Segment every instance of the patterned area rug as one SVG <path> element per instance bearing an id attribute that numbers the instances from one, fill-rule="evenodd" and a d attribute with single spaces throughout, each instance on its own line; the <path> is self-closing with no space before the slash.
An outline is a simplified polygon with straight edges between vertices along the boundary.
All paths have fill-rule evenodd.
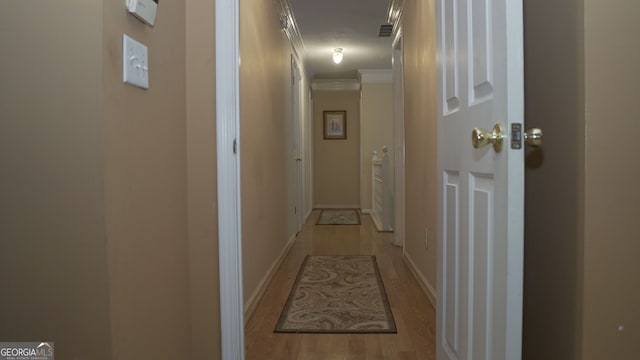
<path id="1" fill-rule="evenodd" d="M 397 333 L 395 322 L 388 301 L 376 261 L 375 256 L 306 256 L 275 329 L 276 333 Z"/>
<path id="2" fill-rule="evenodd" d="M 357 210 L 351 209 L 323 209 L 317 221 L 316 225 L 361 225 L 361 220 Z"/>

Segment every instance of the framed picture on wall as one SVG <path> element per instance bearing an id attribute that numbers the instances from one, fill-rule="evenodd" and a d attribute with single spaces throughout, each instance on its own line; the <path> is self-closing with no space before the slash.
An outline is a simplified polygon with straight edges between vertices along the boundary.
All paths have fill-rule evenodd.
<path id="1" fill-rule="evenodd" d="M 339 111 L 323 111 L 323 138 L 328 140 L 339 139 L 347 139 L 346 111 L 343 110 Z"/>

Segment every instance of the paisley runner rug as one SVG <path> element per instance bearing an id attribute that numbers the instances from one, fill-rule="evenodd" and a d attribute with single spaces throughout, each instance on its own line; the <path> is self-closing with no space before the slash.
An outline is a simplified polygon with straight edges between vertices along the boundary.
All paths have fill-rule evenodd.
<path id="1" fill-rule="evenodd" d="M 317 221 L 316 225 L 361 225 L 361 220 L 357 210 L 353 209 L 323 209 Z"/>
<path id="2" fill-rule="evenodd" d="M 276 326 L 275 332 L 280 333 L 397 333 L 396 325 L 388 301 L 376 261 L 375 256 L 307 256 L 304 261 Z"/>

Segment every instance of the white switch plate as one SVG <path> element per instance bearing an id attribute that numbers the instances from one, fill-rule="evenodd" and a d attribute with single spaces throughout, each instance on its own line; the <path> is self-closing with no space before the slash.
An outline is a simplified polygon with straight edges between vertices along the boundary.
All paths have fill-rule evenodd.
<path id="1" fill-rule="evenodd" d="M 148 55 L 148 51 L 146 46 L 124 34 L 123 35 L 123 82 L 140 87 L 145 89 L 149 89 L 149 78 Z"/>

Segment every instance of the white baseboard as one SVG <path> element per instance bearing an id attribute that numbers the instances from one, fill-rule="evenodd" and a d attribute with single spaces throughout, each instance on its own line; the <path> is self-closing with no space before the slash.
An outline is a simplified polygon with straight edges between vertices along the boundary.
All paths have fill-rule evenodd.
<path id="1" fill-rule="evenodd" d="M 244 314 L 245 324 L 246 324 L 255 311 L 259 302 L 262 298 L 272 279 L 281 264 L 295 242 L 296 234 L 294 234 L 289 240 L 278 257 L 258 284 L 258 285 L 250 297 L 245 304 L 244 309 Z"/>
<path id="2" fill-rule="evenodd" d="M 315 205 L 314 208 L 317 209 L 358 209 L 361 207 L 357 204 L 349 205 L 325 205 L 321 204 L 319 205 Z"/>
<path id="3" fill-rule="evenodd" d="M 310 208 L 308 212 L 307 212 L 305 216 L 305 222 L 304 220 L 305 224 L 309 219 L 310 218 L 313 211 L 313 208 Z"/>
<path id="4" fill-rule="evenodd" d="M 436 302 L 437 294 L 434 288 L 426 278 L 418 269 L 413 261 L 405 251 L 403 258 L 413 274 L 421 288 L 427 297 L 432 306 L 436 309 Z"/>
<path id="5" fill-rule="evenodd" d="M 382 224 L 380 220 L 375 216 L 371 212 L 370 216 L 376 228 L 379 232 L 383 230 Z"/>
<path id="6" fill-rule="evenodd" d="M 361 212 L 363 214 L 371 214 L 373 210 L 371 209 L 362 209 Z"/>

